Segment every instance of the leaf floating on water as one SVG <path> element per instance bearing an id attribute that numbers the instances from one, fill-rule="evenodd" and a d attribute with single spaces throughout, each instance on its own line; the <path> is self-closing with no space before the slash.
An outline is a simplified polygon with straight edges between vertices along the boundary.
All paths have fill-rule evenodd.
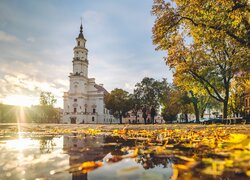
<path id="1" fill-rule="evenodd" d="M 79 170 L 90 168 L 95 168 L 99 167 L 103 165 L 103 163 L 99 161 L 96 162 L 92 161 L 89 161 L 82 163 L 79 168 Z"/>
<path id="2" fill-rule="evenodd" d="M 177 180 L 179 172 L 175 165 L 171 166 L 173 167 L 173 174 L 170 178 L 170 180 Z"/>
<path id="3" fill-rule="evenodd" d="M 92 161 L 89 161 L 82 163 L 78 169 L 81 171 L 83 172 L 81 173 L 87 173 L 96 169 L 99 167 L 103 166 L 103 163 L 99 161 L 96 162 Z"/>

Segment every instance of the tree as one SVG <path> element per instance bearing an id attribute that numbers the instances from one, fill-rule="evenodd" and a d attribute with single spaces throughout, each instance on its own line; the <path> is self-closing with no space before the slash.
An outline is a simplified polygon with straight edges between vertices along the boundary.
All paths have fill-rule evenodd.
<path id="1" fill-rule="evenodd" d="M 223 103 L 223 117 L 227 118 L 228 105 L 228 101 L 230 93 L 230 88 L 232 80 L 236 78 L 241 72 L 241 78 L 249 78 L 249 73 L 245 67 L 248 64 L 249 56 L 243 49 L 239 49 L 229 42 L 211 42 L 210 46 L 202 46 L 199 44 L 195 44 L 189 47 L 186 46 L 181 39 L 176 45 L 168 49 L 169 54 L 167 62 L 173 67 L 175 68 L 175 73 L 184 75 L 184 77 L 190 76 L 193 80 L 201 85 L 211 97 L 220 102 Z"/>
<path id="2" fill-rule="evenodd" d="M 114 115 L 115 116 L 119 117 L 120 121 L 120 124 L 122 124 L 122 116 L 126 116 L 125 115 L 128 111 L 132 109 L 132 105 L 130 97 L 128 92 L 121 89 L 115 88 L 117 89 L 112 90 L 111 93 L 106 95 L 104 99 L 105 103 L 107 109 L 112 110 L 112 111 Z"/>
<path id="3" fill-rule="evenodd" d="M 135 120 L 137 123 L 138 111 L 142 109 L 142 102 L 138 93 L 138 91 L 134 91 L 134 93 L 130 95 L 131 107 L 136 119 Z"/>
<path id="4" fill-rule="evenodd" d="M 141 82 L 136 84 L 135 87 L 134 94 L 140 101 L 141 105 L 145 105 L 149 107 L 155 107 L 155 109 L 158 109 L 160 105 L 160 100 L 165 84 L 164 84 L 166 81 L 164 78 L 162 82 L 161 82 L 154 79 L 153 78 L 145 77 Z"/>
<path id="5" fill-rule="evenodd" d="M 155 43 L 162 41 L 161 45 L 168 46 L 172 42 L 168 40 L 174 37 L 177 33 L 177 31 L 183 30 L 183 28 L 191 34 L 195 41 L 200 41 L 200 36 L 213 36 L 217 39 L 224 39 L 225 37 L 229 38 L 241 46 L 245 47 L 250 48 L 250 21 L 249 16 L 250 8 L 248 0 L 218 0 L 214 1 L 208 0 L 194 0 L 190 1 L 182 0 L 174 0 L 174 3 L 166 2 L 163 0 L 154 0 L 154 2 L 152 10 L 152 14 L 157 17 L 155 25 L 153 29 L 153 38 Z"/>
<path id="6" fill-rule="evenodd" d="M 218 6 L 217 2 L 196 0 L 189 3 L 180 0 L 176 1 L 176 7 L 171 7 L 171 4 L 166 3 L 162 0 L 156 0 L 153 7 L 153 14 L 157 16 L 153 31 L 153 42 L 158 45 L 157 50 L 168 50 L 168 56 L 166 59 L 167 64 L 173 69 L 176 76 L 179 74 L 186 77 L 190 77 L 204 88 L 211 97 L 220 102 L 223 103 L 223 117 L 227 119 L 228 107 L 228 101 L 230 93 L 230 85 L 232 80 L 239 74 L 243 77 L 249 77 L 249 59 L 250 57 L 249 42 L 239 42 L 235 39 L 245 39 L 249 33 L 249 28 L 245 20 L 245 9 L 238 8 L 237 12 L 229 13 L 229 15 L 234 15 L 242 20 L 242 22 L 234 21 L 231 17 L 222 19 L 218 11 L 226 13 L 224 10 L 232 10 L 232 4 L 224 2 L 226 6 Z M 232 38 L 225 30 L 221 29 L 212 28 L 212 23 L 218 24 L 216 26 L 223 27 L 239 36 L 238 38 Z M 233 26 L 229 26 L 230 23 L 238 24 L 240 27 L 239 29 L 235 28 L 230 30 Z M 183 41 L 185 37 L 191 37 L 192 41 L 188 42 Z M 218 0 L 219 4 L 225 1 Z"/>
<path id="7" fill-rule="evenodd" d="M 40 107 L 37 107 L 36 109 L 37 111 L 35 112 L 40 112 L 41 114 L 39 115 L 40 121 L 41 122 L 48 123 L 57 122 L 58 120 L 58 110 L 57 110 L 53 107 L 57 100 L 56 99 L 54 95 L 50 92 L 41 92 L 40 97 Z"/>
<path id="8" fill-rule="evenodd" d="M 205 111 L 208 106 L 211 108 L 211 105 L 214 105 L 214 101 L 209 95 L 200 83 L 193 80 L 192 76 L 188 75 L 190 74 L 185 74 L 185 76 L 184 77 L 182 73 L 177 73 L 176 71 L 174 78 L 174 84 L 179 87 L 180 90 L 188 92 L 189 93 L 187 93 L 193 106 L 195 115 L 196 117 L 196 122 L 198 122 L 200 121 L 200 117 L 203 118 L 204 114 Z"/>
<path id="9" fill-rule="evenodd" d="M 169 85 L 167 91 L 164 92 L 162 97 L 161 99 L 161 103 L 163 107 L 161 116 L 162 115 L 165 121 L 171 121 L 176 120 L 178 114 L 181 113 L 184 115 L 185 122 L 188 122 L 188 114 L 193 112 L 193 108 L 191 106 L 191 100 L 189 96 L 188 98 L 187 92 L 186 92 L 182 90 L 178 87 L 174 85 L 170 86 Z"/>
<path id="10" fill-rule="evenodd" d="M 244 102 L 243 103 L 243 99 L 245 88 L 245 84 L 239 81 L 233 81 L 231 85 L 231 93 L 229 99 L 229 111 L 232 115 L 237 117 L 243 114 L 244 109 L 243 107 L 245 106 L 242 106 Z"/>
<path id="11" fill-rule="evenodd" d="M 57 100 L 56 99 L 54 95 L 50 92 L 46 92 L 42 91 L 40 94 L 40 105 L 45 106 L 51 106 L 53 107 Z"/>

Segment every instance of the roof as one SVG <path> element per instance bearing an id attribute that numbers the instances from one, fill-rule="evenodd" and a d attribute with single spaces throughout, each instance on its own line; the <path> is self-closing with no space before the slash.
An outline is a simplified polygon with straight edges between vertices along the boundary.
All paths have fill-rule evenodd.
<path id="1" fill-rule="evenodd" d="M 80 32 L 78 36 L 78 38 L 80 38 L 85 39 L 83 35 L 83 30 L 82 23 L 80 27 Z"/>
<path id="2" fill-rule="evenodd" d="M 108 94 L 108 92 L 103 86 L 95 84 L 94 87 L 100 92 L 104 92 L 104 94 Z"/>

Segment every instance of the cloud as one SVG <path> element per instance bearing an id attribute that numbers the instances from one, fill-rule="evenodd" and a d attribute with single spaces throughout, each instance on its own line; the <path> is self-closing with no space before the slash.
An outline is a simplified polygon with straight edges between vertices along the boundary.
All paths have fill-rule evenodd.
<path id="1" fill-rule="evenodd" d="M 35 38 L 33 37 L 28 37 L 27 40 L 27 42 L 34 43 L 35 42 Z"/>
<path id="2" fill-rule="evenodd" d="M 73 49 L 75 45 L 75 39 L 79 32 L 79 18 L 82 14 L 83 20 L 84 35 L 87 40 L 87 48 L 89 51 L 89 77 L 94 77 L 97 83 L 103 83 L 105 88 L 110 91 L 116 88 L 122 88 L 132 93 L 135 84 L 141 81 L 144 76 L 148 76 L 157 79 L 171 75 L 162 58 L 162 53 L 156 52 L 155 53 L 151 38 L 152 35 L 151 30 L 153 23 L 153 18 L 150 14 L 151 2 L 149 1 L 143 3 L 132 1 L 78 1 L 75 3 L 64 1 L 56 0 L 54 1 L 42 1 L 37 2 L 25 1 L 21 3 L 15 3 L 8 1 L 0 1 L 0 8 L 1 12 L 0 21 L 0 47 L 1 51 L 0 56 L 0 99 L 7 96 L 14 97 L 15 94 L 35 97 L 39 97 L 39 90 L 50 91 L 58 98 L 58 105 L 62 106 L 62 99 L 63 91 L 69 90 L 69 80 L 68 76 L 72 69 Z M 59 2 L 63 6 L 58 7 Z M 13 10 L 15 14 L 11 13 Z"/>
<path id="3" fill-rule="evenodd" d="M 4 42 L 10 42 L 8 43 L 16 42 L 18 40 L 17 37 L 14 36 L 6 33 L 7 32 L 1 31 L 0 32 L 0 43 L 1 41 Z"/>

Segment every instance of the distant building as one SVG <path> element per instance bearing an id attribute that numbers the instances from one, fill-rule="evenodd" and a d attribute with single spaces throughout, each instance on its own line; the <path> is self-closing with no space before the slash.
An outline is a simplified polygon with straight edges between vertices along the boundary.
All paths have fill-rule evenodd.
<path id="1" fill-rule="evenodd" d="M 137 113 L 137 119 L 135 113 L 133 111 L 129 111 L 126 116 L 122 119 L 123 123 L 128 124 L 144 124 L 144 120 L 142 111 L 140 109 Z M 154 119 L 157 124 L 165 123 L 165 121 L 164 121 L 162 116 L 158 115 L 156 115 Z M 147 119 L 146 117 L 147 123 L 150 123 L 151 118 L 150 113 L 151 112 L 147 112 Z"/>
<path id="2" fill-rule="evenodd" d="M 74 50 L 74 55 L 72 63 L 73 63 L 73 73 L 70 73 L 69 77 L 70 81 L 70 87 L 68 92 L 64 92 L 64 97 L 63 95 L 64 103 L 64 109 L 62 123 L 69 123 L 73 124 L 86 123 L 115 123 L 119 122 L 108 112 L 110 111 L 105 108 L 104 99 L 104 95 L 108 93 L 102 84 L 96 84 L 94 78 L 88 78 L 88 66 L 89 62 L 87 57 L 88 51 L 85 46 L 86 40 L 84 37 L 82 29 L 83 29 L 81 24 L 80 28 L 80 32 L 76 40 L 76 45 L 73 50 Z"/>

